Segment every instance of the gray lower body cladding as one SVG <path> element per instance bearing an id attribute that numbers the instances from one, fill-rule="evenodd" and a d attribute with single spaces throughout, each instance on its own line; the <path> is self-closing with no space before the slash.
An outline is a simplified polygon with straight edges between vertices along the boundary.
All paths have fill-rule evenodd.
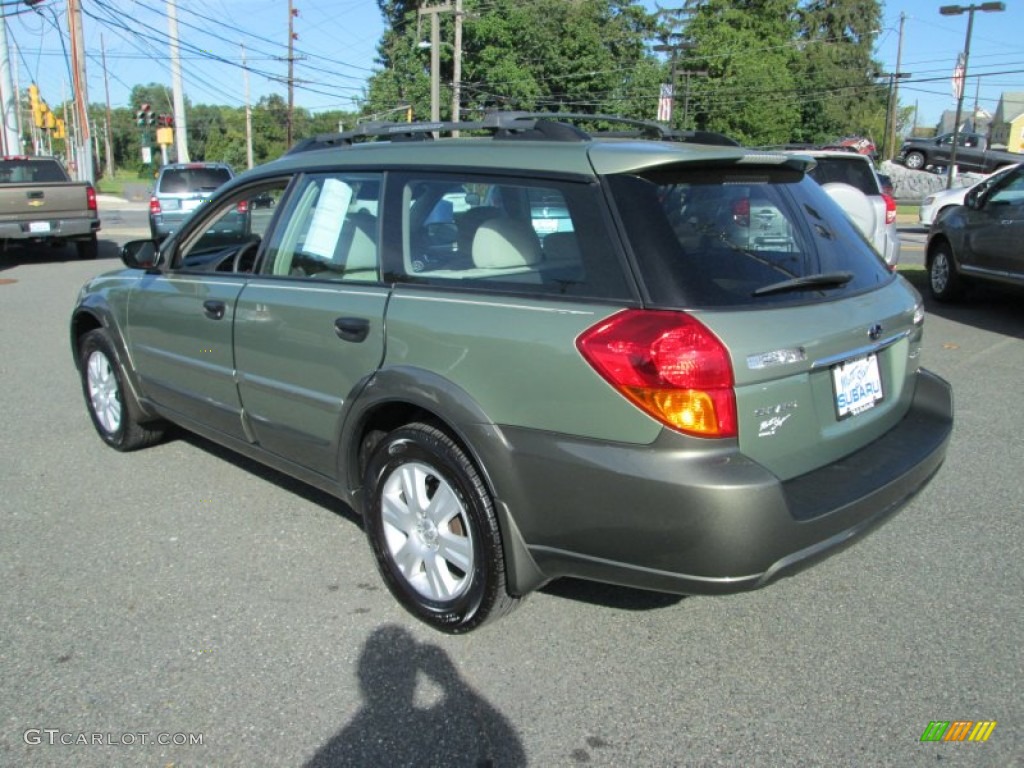
<path id="1" fill-rule="evenodd" d="M 692 440 L 666 431 L 651 446 L 617 445 L 536 431 L 502 428 L 505 455 L 492 470 L 493 481 L 517 533 L 544 580 L 569 576 L 682 594 L 720 594 L 754 589 L 797 571 L 841 549 L 897 511 L 928 482 L 943 461 L 953 425 L 952 391 L 947 382 L 924 370 L 918 374 L 913 403 L 903 420 L 879 439 L 851 455 L 811 473 L 784 482 L 739 452 L 734 442 L 715 449 L 696 448 Z"/>

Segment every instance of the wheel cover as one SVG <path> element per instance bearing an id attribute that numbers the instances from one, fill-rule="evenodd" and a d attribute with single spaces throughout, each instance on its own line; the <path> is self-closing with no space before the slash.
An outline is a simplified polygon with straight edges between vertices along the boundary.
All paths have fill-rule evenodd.
<path id="1" fill-rule="evenodd" d="M 381 497 L 383 531 L 388 554 L 402 577 L 419 595 L 435 601 L 449 601 L 462 595 L 471 585 L 474 565 L 474 546 L 471 523 L 464 505 L 444 477 L 429 465 L 418 462 L 408 462 L 399 467 L 385 480 Z"/>
<path id="2" fill-rule="evenodd" d="M 934 257 L 930 273 L 931 285 L 934 292 L 940 294 L 944 292 L 949 284 L 950 274 L 950 267 L 946 254 L 942 252 L 938 252 Z"/>
<path id="3" fill-rule="evenodd" d="M 101 427 L 109 434 L 114 434 L 120 429 L 122 416 L 122 407 L 117 379 L 113 368 L 107 356 L 99 350 L 95 350 L 88 357 L 86 368 L 87 384 L 91 408 Z"/>
<path id="4" fill-rule="evenodd" d="M 917 169 L 923 165 L 923 157 L 918 153 L 911 153 L 906 158 L 905 164 L 908 168 Z"/>

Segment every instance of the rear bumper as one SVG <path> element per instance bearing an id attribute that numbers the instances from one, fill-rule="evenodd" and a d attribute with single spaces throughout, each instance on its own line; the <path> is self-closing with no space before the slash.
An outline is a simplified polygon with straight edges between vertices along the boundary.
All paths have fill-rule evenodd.
<path id="1" fill-rule="evenodd" d="M 86 239 L 100 230 L 100 220 L 94 217 L 50 218 L 42 215 L 37 219 L 0 223 L 0 240 L 33 240 L 56 239 Z"/>
<path id="2" fill-rule="evenodd" d="M 535 582 L 572 576 L 649 589 L 686 594 L 719 594 L 755 589 L 796 572 L 845 547 L 896 512 L 929 481 L 943 461 L 953 424 L 952 392 L 947 382 L 924 370 L 918 374 L 914 400 L 905 418 L 885 435 L 856 453 L 804 476 L 781 482 L 764 468 L 740 454 L 733 443 L 709 453 L 706 445 L 667 431 L 650 446 L 611 445 L 522 430 L 503 430 L 508 458 L 505 470 L 514 473 L 513 495 L 500 498 L 524 547 L 507 547 L 510 560 L 528 553 L 531 563 L 511 563 L 511 573 L 536 573 Z M 515 585 L 524 592 L 537 583 Z"/>

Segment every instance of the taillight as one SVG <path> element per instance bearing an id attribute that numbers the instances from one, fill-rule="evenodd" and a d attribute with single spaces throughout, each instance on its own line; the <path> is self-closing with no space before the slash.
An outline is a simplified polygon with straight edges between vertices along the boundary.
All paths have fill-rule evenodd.
<path id="1" fill-rule="evenodd" d="M 577 340 L 577 347 L 586 361 L 618 391 L 647 413 L 662 423 L 683 433 L 703 437 L 736 437 L 737 421 L 732 365 L 726 348 L 710 330 L 690 315 L 669 311 L 625 310 L 584 331 Z"/>
<path id="2" fill-rule="evenodd" d="M 248 201 L 242 200 L 237 203 L 236 207 L 236 211 L 241 214 L 245 214 L 248 210 Z"/>
<path id="3" fill-rule="evenodd" d="M 151 196 L 149 203 L 149 210 L 150 214 L 161 214 L 161 206 L 159 200 L 156 196 Z"/>
<path id="4" fill-rule="evenodd" d="M 732 205 L 732 213 L 734 222 L 738 225 L 744 227 L 749 227 L 750 223 L 750 202 L 749 198 L 741 198 L 734 201 Z"/>
<path id="5" fill-rule="evenodd" d="M 97 211 L 98 209 L 95 189 L 91 186 L 87 186 L 86 190 L 87 200 L 87 209 L 91 211 Z"/>
<path id="6" fill-rule="evenodd" d="M 897 209 L 897 205 L 893 196 L 883 193 L 882 196 L 885 202 L 886 208 L 886 225 L 891 224 L 896 221 Z"/>

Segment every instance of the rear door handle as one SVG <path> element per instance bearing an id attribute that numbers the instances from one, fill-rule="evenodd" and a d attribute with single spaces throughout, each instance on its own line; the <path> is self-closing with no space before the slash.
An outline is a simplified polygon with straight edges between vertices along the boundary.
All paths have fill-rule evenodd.
<path id="1" fill-rule="evenodd" d="M 219 320 L 223 318 L 225 313 L 225 304 L 223 301 L 215 300 L 206 300 L 203 304 L 204 312 L 206 316 L 212 319 Z"/>
<path id="2" fill-rule="evenodd" d="M 364 318 L 346 317 L 338 317 L 334 322 L 334 328 L 335 332 L 342 340 L 356 343 L 364 341 L 368 336 L 370 325 L 369 320 Z"/>

